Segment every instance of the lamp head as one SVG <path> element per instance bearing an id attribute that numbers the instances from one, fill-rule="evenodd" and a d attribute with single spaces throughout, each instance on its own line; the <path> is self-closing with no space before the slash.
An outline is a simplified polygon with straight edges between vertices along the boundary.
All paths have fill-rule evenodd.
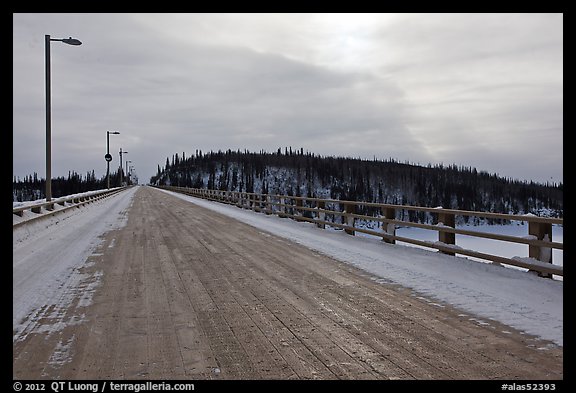
<path id="1" fill-rule="evenodd" d="M 77 46 L 82 44 L 82 42 L 80 40 L 70 37 L 66 39 L 62 39 L 62 42 L 67 43 L 65 44 L 73 45 Z"/>

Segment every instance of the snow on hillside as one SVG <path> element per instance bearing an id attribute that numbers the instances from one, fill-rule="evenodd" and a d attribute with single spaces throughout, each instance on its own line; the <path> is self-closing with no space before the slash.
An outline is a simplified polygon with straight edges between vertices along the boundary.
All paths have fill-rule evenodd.
<path id="1" fill-rule="evenodd" d="M 329 231 L 318 228 L 313 224 L 258 213 L 223 204 L 164 190 L 163 191 L 195 204 L 229 216 L 267 232 L 290 240 L 354 266 L 374 275 L 384 282 L 389 282 L 412 288 L 420 296 L 425 296 L 439 302 L 446 302 L 470 314 L 470 319 L 475 320 L 474 315 L 498 321 L 530 334 L 552 341 L 563 346 L 563 282 L 538 277 L 527 272 L 486 263 L 480 263 L 467 258 L 450 256 L 427 250 L 397 244 L 393 245 L 387 244 L 378 239 L 361 236 L 350 236 L 341 231 Z"/>

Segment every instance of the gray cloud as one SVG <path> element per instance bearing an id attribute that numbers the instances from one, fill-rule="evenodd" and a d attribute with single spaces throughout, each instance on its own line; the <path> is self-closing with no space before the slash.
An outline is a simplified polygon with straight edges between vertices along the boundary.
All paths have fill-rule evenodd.
<path id="1" fill-rule="evenodd" d="M 456 162 L 514 177 L 541 180 L 562 178 L 562 18 L 555 15 L 370 15 L 350 26 L 324 15 L 86 14 L 15 14 L 14 19 L 13 85 L 14 140 L 13 153 L 14 175 L 21 176 L 34 172 L 44 174 L 44 33 L 60 37 L 74 36 L 84 41 L 81 47 L 52 43 L 53 173 L 61 176 L 71 170 L 103 174 L 106 130 L 119 130 L 122 134 L 110 138 L 116 165 L 120 146 L 126 151 L 144 181 L 173 153 L 226 149 L 273 150 L 283 146 L 301 147 L 319 154 L 390 158 L 423 163 Z M 524 158 L 537 153 L 542 154 L 538 164 Z"/>

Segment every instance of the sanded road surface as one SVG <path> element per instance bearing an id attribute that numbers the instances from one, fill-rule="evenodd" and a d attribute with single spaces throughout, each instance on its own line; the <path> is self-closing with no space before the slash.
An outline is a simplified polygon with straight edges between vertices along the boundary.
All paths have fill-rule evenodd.
<path id="1" fill-rule="evenodd" d="M 84 268 L 85 277 L 99 277 L 90 305 L 79 308 L 72 304 L 61 318 L 71 322 L 56 333 L 43 334 L 41 329 L 13 345 L 13 377 L 21 379 L 370 379 L 563 379 L 563 349 L 537 340 L 496 322 L 480 324 L 448 305 L 426 302 L 406 288 L 377 281 L 365 272 L 217 213 L 206 210 L 151 187 L 139 187 L 135 194 L 125 227 L 110 231 Z"/>

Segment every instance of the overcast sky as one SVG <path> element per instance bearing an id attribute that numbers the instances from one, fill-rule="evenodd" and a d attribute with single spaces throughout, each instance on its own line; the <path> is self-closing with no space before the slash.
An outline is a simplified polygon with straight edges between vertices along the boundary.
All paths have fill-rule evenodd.
<path id="1" fill-rule="evenodd" d="M 52 176 L 65 176 L 72 170 L 84 175 L 94 169 L 98 178 L 106 173 L 106 130 L 122 133 L 110 137 L 111 169 L 119 166 L 119 148 L 129 152 L 123 158 L 130 160 L 144 183 L 175 153 L 233 149 L 271 152 L 289 146 L 318 154 L 399 160 L 422 164 L 455 163 L 522 180 L 563 182 L 563 14 L 102 14 L 29 14 L 13 14 L 13 175 L 22 177 L 35 172 L 45 177 L 45 111 L 44 36 L 81 39 L 82 46 L 70 46 L 60 42 L 51 43 L 52 101 Z"/>

